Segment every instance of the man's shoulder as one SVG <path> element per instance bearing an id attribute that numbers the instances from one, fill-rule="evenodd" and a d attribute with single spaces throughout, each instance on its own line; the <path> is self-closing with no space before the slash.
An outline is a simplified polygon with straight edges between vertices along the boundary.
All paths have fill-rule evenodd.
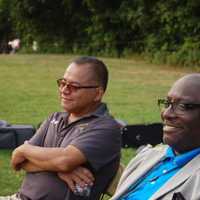
<path id="1" fill-rule="evenodd" d="M 99 122 L 104 122 L 105 125 L 110 125 L 117 126 L 117 127 L 121 126 L 120 122 L 111 115 L 107 106 L 106 103 L 101 103 L 97 110 L 91 115 L 96 116 L 96 121 Z"/>
<path id="2" fill-rule="evenodd" d="M 143 146 L 142 146 L 138 148 L 136 153 L 138 154 L 136 155 L 146 154 L 155 152 L 156 153 L 161 152 L 159 153 L 165 152 L 168 147 L 168 145 L 162 144 L 162 143 L 155 146 L 150 145 L 150 144 Z"/>
<path id="3" fill-rule="evenodd" d="M 142 147 L 136 152 L 136 156 L 130 161 L 127 167 L 127 169 L 132 169 L 137 167 L 141 165 L 141 163 L 146 162 L 146 161 L 158 156 L 159 155 L 161 157 L 165 154 L 167 147 L 166 145 L 161 144 L 159 145 L 158 145 L 154 147 L 151 145 L 147 145 L 143 147 Z"/>
<path id="4" fill-rule="evenodd" d="M 109 128 L 120 129 L 121 125 L 118 122 L 113 116 L 109 115 L 101 115 L 103 116 L 99 116 L 90 122 L 92 123 L 90 124 L 94 124 L 96 126 L 102 126 L 102 128 Z"/>

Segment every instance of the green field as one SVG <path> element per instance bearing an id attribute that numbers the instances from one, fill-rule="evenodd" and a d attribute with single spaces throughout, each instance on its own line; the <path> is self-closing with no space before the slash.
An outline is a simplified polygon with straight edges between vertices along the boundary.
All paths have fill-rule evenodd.
<path id="1" fill-rule="evenodd" d="M 0 119 L 4 119 L 12 124 L 31 124 L 35 126 L 42 121 L 52 112 L 60 110 L 56 83 L 56 79 L 61 77 L 67 65 L 74 57 L 70 55 L 0 55 Z M 115 117 L 131 124 L 158 122 L 160 121 L 159 109 L 157 107 L 157 98 L 165 96 L 172 83 L 178 78 L 188 73 L 197 71 L 199 69 L 178 68 L 167 66 L 158 66 L 147 63 L 138 59 L 121 59 L 101 58 L 108 66 L 110 73 L 109 87 L 103 101 L 107 102 L 111 112 Z M 10 151 L 6 150 L 0 150 L 0 195 L 12 194 L 17 191 L 24 173 L 16 173 L 11 170 L 9 165 Z M 123 150 L 123 158 L 122 162 L 126 164 L 134 154 L 134 150 Z"/>

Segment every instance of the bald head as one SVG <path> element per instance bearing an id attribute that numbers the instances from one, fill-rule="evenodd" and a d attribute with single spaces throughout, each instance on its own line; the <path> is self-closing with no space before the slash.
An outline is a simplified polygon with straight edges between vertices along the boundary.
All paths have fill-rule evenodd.
<path id="1" fill-rule="evenodd" d="M 174 85 L 179 84 L 193 84 L 200 87 L 200 73 L 191 73 L 193 74 L 189 74 L 184 76 L 176 81 Z"/>
<path id="2" fill-rule="evenodd" d="M 165 107 L 161 114 L 162 119 L 164 123 L 163 134 L 163 141 L 174 149 L 176 152 L 181 153 L 189 151 L 196 148 L 200 148 L 200 88 L 200 74 L 195 73 L 193 74 L 189 74 L 183 77 L 176 81 L 169 91 L 167 97 L 167 101 L 170 101 L 169 106 Z"/>
<path id="3" fill-rule="evenodd" d="M 192 73 L 194 74 L 189 74 L 184 76 L 176 81 L 174 84 L 171 88 L 168 94 L 170 96 L 175 92 L 177 96 L 178 99 L 180 94 L 181 99 L 184 95 L 185 100 L 189 99 L 187 100 L 193 99 L 193 101 L 195 101 L 200 102 L 200 74 L 198 73 Z"/>

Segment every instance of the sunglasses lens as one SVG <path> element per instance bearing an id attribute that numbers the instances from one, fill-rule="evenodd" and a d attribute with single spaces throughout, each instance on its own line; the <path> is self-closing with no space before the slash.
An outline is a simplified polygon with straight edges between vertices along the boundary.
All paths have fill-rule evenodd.
<path id="1" fill-rule="evenodd" d="M 58 81 L 57 79 L 57 83 L 60 89 L 64 88 L 65 86 L 65 90 L 66 89 L 70 92 L 76 92 L 79 87 L 76 86 L 72 84 L 65 82 L 67 81 L 63 79 L 59 79 Z"/>
<path id="2" fill-rule="evenodd" d="M 66 83 L 65 82 L 64 80 L 58 80 L 58 86 L 62 88 L 64 87 Z"/>
<path id="3" fill-rule="evenodd" d="M 167 100 L 163 99 L 159 99 L 158 101 L 158 105 L 161 111 L 165 110 L 167 107 L 168 109 L 169 103 Z"/>

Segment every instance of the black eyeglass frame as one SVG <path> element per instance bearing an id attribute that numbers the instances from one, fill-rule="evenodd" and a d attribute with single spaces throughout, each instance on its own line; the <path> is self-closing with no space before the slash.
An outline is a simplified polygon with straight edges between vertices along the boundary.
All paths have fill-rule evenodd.
<path id="1" fill-rule="evenodd" d="M 61 79 L 57 79 L 56 81 L 59 88 L 61 84 L 60 82 L 63 81 L 65 81 L 65 85 L 69 86 L 67 85 L 69 85 L 76 89 L 77 90 L 81 89 L 85 89 L 98 88 L 99 86 L 98 85 L 92 86 L 93 85 L 87 86 L 81 86 L 80 84 L 80 86 L 69 83 L 67 83 L 67 80 L 63 78 L 59 78 Z"/>
<path id="2" fill-rule="evenodd" d="M 183 113 L 185 111 L 192 110 L 198 108 L 200 108 L 200 103 L 192 103 L 176 102 L 171 102 L 170 100 L 166 99 L 158 99 L 158 103 L 157 101 L 159 107 L 161 107 L 161 105 L 164 105 L 165 110 L 166 109 L 171 105 L 172 110 L 176 113 Z M 177 112 L 176 110 L 177 106 L 181 106 L 179 108 L 181 107 L 183 109 L 178 111 L 180 112 Z"/>

